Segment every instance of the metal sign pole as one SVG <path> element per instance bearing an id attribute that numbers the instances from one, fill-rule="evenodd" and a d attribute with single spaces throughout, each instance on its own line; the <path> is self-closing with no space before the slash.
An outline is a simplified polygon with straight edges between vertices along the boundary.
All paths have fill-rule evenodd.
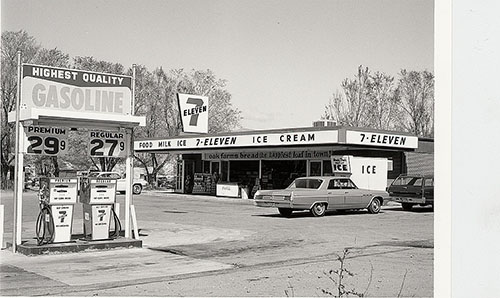
<path id="1" fill-rule="evenodd" d="M 131 129 L 127 128 L 126 131 L 127 140 L 129 143 L 129 148 L 126 159 L 126 179 L 125 202 L 125 237 L 130 239 L 130 233 L 131 229 L 130 222 L 130 208 L 132 197 L 132 188 L 133 170 L 131 166 L 132 162 L 132 148 L 130 148 L 131 133 Z"/>
<path id="2" fill-rule="evenodd" d="M 17 252 L 17 245 L 21 244 L 22 216 L 22 189 L 23 179 L 21 178 L 23 173 L 23 159 L 20 155 L 20 142 L 21 140 L 20 135 L 21 131 L 20 114 L 21 81 L 22 77 L 21 58 L 21 51 L 17 51 L 17 56 L 18 80 L 17 85 L 16 108 L 15 133 L 16 137 L 15 144 L 15 164 L 14 187 L 14 211 L 13 215 L 14 219 L 13 226 L 13 233 L 12 248 L 14 253 Z"/>
<path id="3" fill-rule="evenodd" d="M 127 128 L 126 131 L 127 139 L 129 143 L 129 148 L 126 159 L 126 182 L 125 205 L 125 237 L 130 239 L 131 233 L 131 216 L 130 212 L 132 201 L 132 193 L 133 171 L 133 128 Z M 132 99 L 131 110 L 130 112 L 132 116 L 135 114 L 135 93 L 136 71 L 136 66 L 134 63 L 132 66 Z"/>

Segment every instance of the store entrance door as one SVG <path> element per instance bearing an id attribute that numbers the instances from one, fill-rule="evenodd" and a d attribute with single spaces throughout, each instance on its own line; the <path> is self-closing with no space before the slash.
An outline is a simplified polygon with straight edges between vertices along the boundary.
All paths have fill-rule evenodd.
<path id="1" fill-rule="evenodd" d="M 195 166 L 194 161 L 190 160 L 184 160 L 184 193 L 192 193 L 194 182 Z"/>
<path id="2" fill-rule="evenodd" d="M 176 183 L 176 187 L 175 191 L 178 193 L 183 193 L 184 191 L 184 161 L 182 160 L 178 160 L 177 163 Z"/>
<path id="3" fill-rule="evenodd" d="M 321 160 L 317 161 L 309 161 L 309 175 L 307 176 L 321 176 L 323 175 L 322 168 L 322 164 L 323 164 Z"/>

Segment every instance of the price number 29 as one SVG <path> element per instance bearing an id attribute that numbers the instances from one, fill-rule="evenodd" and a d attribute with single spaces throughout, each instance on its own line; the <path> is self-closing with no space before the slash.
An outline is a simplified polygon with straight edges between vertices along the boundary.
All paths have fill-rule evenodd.
<path id="1" fill-rule="evenodd" d="M 55 137 L 49 136 L 45 137 L 36 135 L 32 135 L 27 138 L 30 144 L 27 148 L 27 154 L 34 154 L 49 155 L 53 156 L 66 153 L 67 149 L 67 140 L 63 139 L 59 139 Z"/>

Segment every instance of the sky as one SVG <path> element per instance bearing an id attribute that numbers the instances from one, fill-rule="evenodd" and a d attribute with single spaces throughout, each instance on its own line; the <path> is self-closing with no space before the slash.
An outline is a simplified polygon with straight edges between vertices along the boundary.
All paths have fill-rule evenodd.
<path id="1" fill-rule="evenodd" d="M 66 0 L 1 0 L 1 32 L 25 30 L 46 48 L 57 48 L 71 56 L 92 56 L 97 59 L 123 64 L 126 68 L 135 63 L 145 65 L 150 71 L 160 66 L 166 69 L 211 69 L 218 78 L 227 80 L 226 88 L 232 95 L 232 104 L 242 112 L 242 127 L 250 129 L 267 129 L 311 126 L 313 121 L 319 120 L 329 99 L 339 89 L 343 79 L 355 77 L 358 65 L 368 66 L 372 71 L 381 71 L 394 76 L 402 69 L 433 71 L 434 39 L 434 1 L 428 0 L 185 0 L 133 0 L 82 1 Z"/>

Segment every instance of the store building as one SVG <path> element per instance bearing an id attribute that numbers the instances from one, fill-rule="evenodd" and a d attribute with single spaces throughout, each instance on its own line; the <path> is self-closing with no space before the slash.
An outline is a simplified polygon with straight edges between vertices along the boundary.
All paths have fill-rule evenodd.
<path id="1" fill-rule="evenodd" d="M 388 183 L 403 173 L 433 174 L 433 139 L 420 139 L 413 135 L 401 132 L 339 126 L 312 127 L 245 131 L 208 135 L 186 135 L 169 138 L 136 140 L 133 146 L 136 152 L 178 153 L 176 192 L 235 196 L 239 189 L 247 190 L 242 196 L 252 196 L 256 189 L 278 189 L 286 187 L 295 177 L 319 175 L 332 175 L 330 156 L 335 155 L 349 155 L 367 157 L 382 157 L 388 159 Z"/>

